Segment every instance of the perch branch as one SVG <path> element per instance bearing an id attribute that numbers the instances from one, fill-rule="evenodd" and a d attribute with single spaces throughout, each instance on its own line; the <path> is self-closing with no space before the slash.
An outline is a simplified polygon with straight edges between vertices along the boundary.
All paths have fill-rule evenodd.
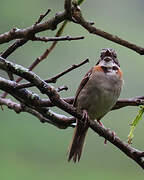
<path id="1" fill-rule="evenodd" d="M 42 115 L 42 114 L 34 109 L 31 108 L 25 105 L 21 105 L 10 100 L 11 99 L 0 98 L 0 105 L 4 105 L 8 107 L 9 109 L 13 109 L 16 113 L 25 112 L 30 114 L 34 116 L 40 120 L 42 122 L 48 123 L 53 125 L 61 129 L 64 129 L 68 127 L 67 123 L 66 122 L 65 120 L 64 126 L 62 123 L 58 123 L 64 121 L 65 119 L 67 120 L 66 116 L 60 115 L 55 113 L 51 111 L 50 110 L 49 115 L 51 115 L 51 119 L 56 120 L 54 121 L 50 120 Z M 71 120 L 75 118 L 68 118 L 69 122 L 73 122 Z M 74 126 L 69 123 L 69 124 L 72 128 Z M 58 120 L 60 121 L 57 121 Z"/>
<path id="2" fill-rule="evenodd" d="M 82 112 L 77 112 L 76 108 L 67 103 L 63 100 L 62 100 L 57 92 L 53 87 L 49 85 L 44 81 L 40 79 L 37 75 L 27 69 L 22 67 L 23 66 L 15 65 L 12 63 L 5 60 L 5 62 L 1 57 L 0 59 L 0 69 L 7 71 L 7 70 L 17 75 L 21 76 L 25 79 L 35 84 L 35 85 L 40 91 L 42 93 L 47 95 L 53 103 L 56 106 L 75 117 L 75 118 L 82 119 L 83 115 L 82 116 Z M 138 150 L 121 141 L 117 136 L 114 139 L 113 134 L 110 130 L 106 129 L 98 124 L 97 122 L 89 120 L 91 129 L 92 129 L 100 135 L 109 141 L 114 145 L 117 147 L 129 157 L 132 159 L 144 169 L 144 152 Z"/>
<path id="3" fill-rule="evenodd" d="M 1 77 L 0 78 L 0 89 L 5 91 L 11 95 L 15 98 L 23 105 L 26 105 L 22 107 L 21 111 L 25 111 L 24 110 L 26 107 L 29 108 L 35 112 L 35 111 L 40 114 L 43 118 L 44 116 L 42 123 L 47 122 L 48 122 L 56 126 L 57 127 L 62 128 L 66 128 L 70 126 L 74 127 L 73 126 L 72 123 L 76 122 L 74 118 L 70 118 L 60 114 L 53 112 L 47 108 L 45 107 L 40 107 L 40 103 L 41 104 L 44 102 L 40 98 L 36 93 L 32 93 L 32 92 L 26 89 L 22 89 L 18 90 L 14 88 L 17 86 L 17 83 L 13 81 L 7 80 Z M 4 104 L 4 102 L 7 103 L 4 100 L 4 98 L 0 98 L 2 103 L 0 103 L 0 105 Z M 14 104 L 13 104 L 8 106 L 13 107 L 14 107 Z"/>
<path id="4" fill-rule="evenodd" d="M 120 138 L 116 136 L 114 138 L 113 136 L 113 132 L 108 129 L 105 128 L 99 125 L 96 121 L 91 121 L 90 119 L 90 125 L 91 129 L 92 129 L 101 136 L 108 140 L 110 142 L 115 146 L 129 157 L 132 159 L 144 169 L 144 152 L 140 151 L 136 149 L 124 142 L 120 140 Z"/>
<path id="5" fill-rule="evenodd" d="M 70 124 L 74 122 L 76 118 L 82 119 L 82 113 L 77 111 L 73 106 L 66 102 L 66 100 L 62 99 L 57 92 L 53 87 L 49 85 L 38 76 L 32 72 L 25 68 L 19 65 L 11 63 L 12 62 L 7 61 L 0 57 L 0 69 L 4 70 L 4 71 L 13 73 L 25 79 L 31 83 L 39 89 L 41 93 L 45 94 L 49 97 L 49 101 L 55 106 L 61 109 L 75 117 L 75 118 L 69 118 L 65 116 L 55 114 L 45 107 L 40 107 L 33 103 L 34 102 L 33 97 L 37 97 L 29 91 L 25 89 L 16 89 L 17 83 L 9 80 L 5 80 L 4 78 L 0 78 L 1 89 L 9 93 L 19 101 L 29 107 L 29 112 L 34 115 L 38 117 L 42 122 L 46 122 L 45 118 L 53 124 L 61 124 L 60 127 L 65 128 L 72 125 Z M 65 12 L 57 15 L 50 20 L 54 22 L 53 23 L 49 21 L 43 23 L 39 23 L 35 25 L 25 29 L 18 29 L 14 28 L 14 29 L 4 34 L 0 35 L 0 43 L 4 43 L 14 39 L 20 38 L 24 39 L 29 38 L 34 34 L 49 29 L 53 30 L 56 29 L 57 24 L 63 21 L 67 23 L 67 16 L 71 16 L 71 0 L 65 0 Z M 144 152 L 140 151 L 121 141 L 117 136 L 114 139 L 113 134 L 110 130 L 103 128 L 96 122 L 90 120 L 90 127 L 101 136 L 109 141 L 137 163 L 144 169 Z M 144 54 L 144 49 L 129 42 L 121 39 L 118 37 L 105 32 L 98 29 L 92 26 L 91 23 L 86 22 L 82 16 L 79 8 L 75 7 L 73 9 L 73 15 L 72 19 L 75 23 L 75 21 L 89 31 L 89 32 L 100 36 L 117 43 L 133 50 L 142 55 Z M 133 106 L 138 105 L 142 103 L 143 105 L 143 96 L 140 101 L 128 100 L 127 102 L 123 99 L 118 102 L 123 105 L 119 106 L 117 102 L 115 109 L 117 109 L 126 106 L 130 104 Z M 50 48 L 52 49 L 47 49 L 43 55 L 40 60 L 43 60 L 56 45 L 56 41 L 55 40 Z M 36 62 L 36 61 L 32 64 L 31 68 L 33 68 L 41 61 Z M 27 42 L 27 40 L 23 40 L 20 44 Z M 21 96 L 25 93 L 28 96 Z M 29 103 L 26 99 L 32 100 Z M 69 102 L 72 102 L 71 98 Z M 67 123 L 67 126 L 64 125 Z M 47 24 L 45 27 L 45 23 Z"/>
<path id="6" fill-rule="evenodd" d="M 138 97 L 127 98 L 119 99 L 118 100 L 115 105 L 112 109 L 112 110 L 116 110 L 124 107 L 131 106 L 137 106 L 144 105 L 144 96 L 140 96 Z M 47 107 L 52 107 L 55 105 L 49 100 L 44 100 L 38 105 L 42 106 Z M 74 98 L 75 97 L 69 97 L 67 98 L 63 98 L 63 100 L 70 104 L 73 104 Z"/>
<path id="7" fill-rule="evenodd" d="M 135 106 L 144 105 L 144 96 L 138 96 L 140 97 L 127 98 L 123 99 L 119 99 L 115 105 L 112 110 L 118 109 L 128 106 Z"/>

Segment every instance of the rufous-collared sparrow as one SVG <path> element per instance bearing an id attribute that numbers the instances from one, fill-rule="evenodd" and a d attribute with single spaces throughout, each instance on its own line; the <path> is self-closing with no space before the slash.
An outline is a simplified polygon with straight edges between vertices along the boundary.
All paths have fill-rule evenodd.
<path id="1" fill-rule="evenodd" d="M 103 116 L 110 111 L 115 104 L 120 94 L 122 88 L 123 80 L 122 76 L 122 72 L 120 69 L 120 65 L 118 61 L 116 52 L 112 49 L 111 49 L 106 48 L 101 50 L 100 58 L 95 66 L 90 69 L 81 82 L 77 91 L 76 94 L 73 106 L 77 108 L 77 110 L 81 110 L 83 111 L 83 115 L 84 117 L 88 117 L 92 120 L 96 120 L 102 125 L 100 121 Z M 79 161 L 81 156 L 85 138 L 87 131 L 89 127 L 88 123 L 85 123 L 78 119 L 77 118 L 77 123 L 75 129 L 73 138 L 68 153 L 68 160 L 69 162 L 72 158 L 74 162 Z"/>

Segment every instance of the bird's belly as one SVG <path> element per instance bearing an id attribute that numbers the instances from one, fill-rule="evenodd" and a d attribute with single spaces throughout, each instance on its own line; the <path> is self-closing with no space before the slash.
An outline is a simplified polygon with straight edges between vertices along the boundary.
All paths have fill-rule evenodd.
<path id="1" fill-rule="evenodd" d="M 116 102 L 117 99 L 112 92 L 105 91 L 101 92 L 98 96 L 97 94 L 93 95 L 89 98 L 90 102 L 89 103 L 88 102 L 89 106 L 87 110 L 89 115 L 91 119 L 99 119 L 103 117 L 106 113 L 110 111 L 110 110 Z"/>
<path id="2" fill-rule="evenodd" d="M 93 119 L 99 119 L 103 117 L 106 113 L 110 111 L 110 110 L 115 104 L 119 96 L 121 90 L 119 86 L 115 86 L 115 84 L 111 84 L 111 80 L 110 83 L 108 78 L 106 82 L 105 80 L 105 83 L 99 79 L 96 79 L 92 81 L 90 79 L 86 86 L 88 86 L 88 88 L 82 88 L 84 89 L 80 92 L 77 103 L 78 101 L 77 107 L 81 109 L 86 109 L 90 118 Z"/>

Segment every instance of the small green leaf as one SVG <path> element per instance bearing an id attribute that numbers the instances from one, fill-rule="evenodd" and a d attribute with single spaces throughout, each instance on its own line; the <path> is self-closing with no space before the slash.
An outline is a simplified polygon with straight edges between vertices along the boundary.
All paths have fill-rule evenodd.
<path id="1" fill-rule="evenodd" d="M 139 112 L 135 118 L 130 125 L 131 125 L 130 132 L 128 136 L 128 143 L 131 144 L 132 142 L 132 140 L 134 136 L 134 133 L 133 135 L 136 125 L 140 122 L 138 121 L 142 120 L 142 117 L 144 113 L 144 106 L 140 106 L 140 108 Z"/>
<path id="2" fill-rule="evenodd" d="M 78 0 L 77 3 L 78 5 L 82 4 L 84 0 Z"/>

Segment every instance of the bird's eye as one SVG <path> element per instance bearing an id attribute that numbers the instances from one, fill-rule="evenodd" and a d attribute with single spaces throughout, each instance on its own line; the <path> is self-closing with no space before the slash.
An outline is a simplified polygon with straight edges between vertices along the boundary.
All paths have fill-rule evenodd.
<path id="1" fill-rule="evenodd" d="M 118 67 L 117 66 L 113 66 L 113 70 L 118 70 Z"/>

